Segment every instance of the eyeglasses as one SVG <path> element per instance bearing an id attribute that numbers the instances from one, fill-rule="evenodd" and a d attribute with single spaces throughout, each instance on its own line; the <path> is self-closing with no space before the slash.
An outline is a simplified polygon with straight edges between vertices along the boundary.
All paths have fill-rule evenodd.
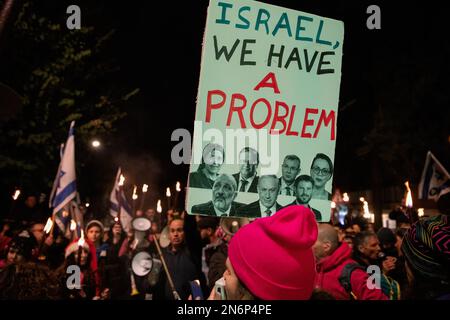
<path id="1" fill-rule="evenodd" d="M 312 170 L 313 173 L 317 175 L 328 175 L 332 172 L 331 171 L 325 168 L 321 169 L 318 167 L 313 167 Z"/>

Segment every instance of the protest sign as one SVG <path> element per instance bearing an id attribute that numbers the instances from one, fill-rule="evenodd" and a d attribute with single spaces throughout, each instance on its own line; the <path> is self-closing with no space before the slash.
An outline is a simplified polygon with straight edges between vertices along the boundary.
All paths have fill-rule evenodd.
<path id="1" fill-rule="evenodd" d="M 211 0 L 209 5 L 203 45 L 202 57 L 186 205 L 189 214 L 252 217 L 260 217 L 273 214 L 283 206 L 298 202 L 316 209 L 323 222 L 329 220 L 339 95 L 344 27 L 343 22 L 311 14 L 253 1 L 225 1 Z"/>

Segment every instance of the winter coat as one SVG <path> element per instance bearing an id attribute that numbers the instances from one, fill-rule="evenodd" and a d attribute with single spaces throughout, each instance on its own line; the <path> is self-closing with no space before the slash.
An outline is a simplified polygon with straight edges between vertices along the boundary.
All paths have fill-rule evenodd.
<path id="1" fill-rule="evenodd" d="M 315 284 L 316 288 L 321 289 L 331 294 L 335 298 L 339 300 L 350 300 L 350 295 L 344 288 L 339 281 L 342 270 L 347 264 L 356 263 L 351 257 L 351 249 L 344 241 L 331 255 L 322 259 L 317 265 L 317 274 Z M 368 274 L 360 269 L 356 269 L 352 272 L 350 280 L 352 291 L 355 295 L 357 300 L 387 300 L 387 298 L 380 289 L 370 289 L 367 285 Z"/>

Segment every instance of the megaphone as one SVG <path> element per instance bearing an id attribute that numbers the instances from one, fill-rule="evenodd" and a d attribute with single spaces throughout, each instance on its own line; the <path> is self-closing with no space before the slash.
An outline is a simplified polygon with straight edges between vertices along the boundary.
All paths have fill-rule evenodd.
<path id="1" fill-rule="evenodd" d="M 165 226 L 160 235 L 159 242 L 161 247 L 165 248 L 169 246 L 170 244 L 169 231 L 169 227 L 167 226 Z"/>
<path id="2" fill-rule="evenodd" d="M 232 236 L 243 226 L 251 222 L 248 218 L 223 217 L 220 221 L 220 226 L 224 232 L 228 235 Z"/>
<path id="3" fill-rule="evenodd" d="M 147 233 L 150 229 L 151 227 L 151 223 L 149 219 L 143 217 L 139 217 L 132 220 L 132 227 L 134 230 L 134 242 L 132 246 L 134 249 L 139 248 L 147 247 L 150 243 L 145 238 Z"/>
<path id="4" fill-rule="evenodd" d="M 131 265 L 134 273 L 139 276 L 146 276 L 152 269 L 153 265 L 153 261 L 152 256 L 147 252 L 143 251 L 138 253 L 133 257 Z"/>

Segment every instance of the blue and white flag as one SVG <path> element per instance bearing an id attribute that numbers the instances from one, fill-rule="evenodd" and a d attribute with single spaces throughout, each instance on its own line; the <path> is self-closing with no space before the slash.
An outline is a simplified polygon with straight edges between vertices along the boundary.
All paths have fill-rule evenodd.
<path id="1" fill-rule="evenodd" d="M 443 195 L 450 192 L 450 175 L 447 171 L 442 165 L 430 151 L 428 151 L 424 169 L 422 175 L 421 180 L 419 186 L 419 190 L 418 195 L 419 199 L 432 199 L 436 201 Z"/>
<path id="2" fill-rule="evenodd" d="M 75 122 L 73 120 L 69 130 L 69 134 L 65 145 L 54 186 L 55 192 L 52 200 L 53 214 L 55 214 L 67 205 L 70 201 L 76 197 L 76 183 L 75 160 L 75 152 L 74 129 Z"/>
<path id="3" fill-rule="evenodd" d="M 121 174 L 121 168 L 119 167 L 116 177 L 114 186 L 111 192 L 110 197 L 110 213 L 114 218 L 118 217 L 123 229 L 127 232 L 131 229 L 132 214 L 132 210 L 130 205 L 127 200 L 122 186 L 119 185 Z"/>

